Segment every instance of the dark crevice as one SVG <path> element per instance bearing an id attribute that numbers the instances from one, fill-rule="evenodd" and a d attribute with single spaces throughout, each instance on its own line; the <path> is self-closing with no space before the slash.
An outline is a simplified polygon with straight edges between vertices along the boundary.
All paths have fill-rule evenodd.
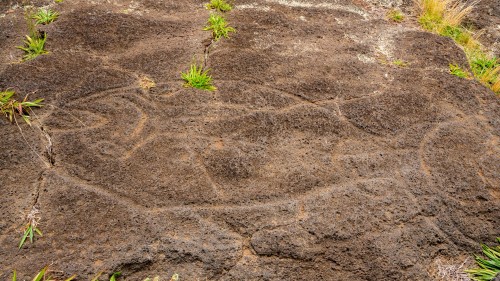
<path id="1" fill-rule="evenodd" d="M 43 183 L 44 183 L 45 179 L 45 171 L 42 171 L 39 176 L 34 190 L 33 195 L 32 207 L 37 207 L 39 202 L 40 192 L 40 188 Z"/>

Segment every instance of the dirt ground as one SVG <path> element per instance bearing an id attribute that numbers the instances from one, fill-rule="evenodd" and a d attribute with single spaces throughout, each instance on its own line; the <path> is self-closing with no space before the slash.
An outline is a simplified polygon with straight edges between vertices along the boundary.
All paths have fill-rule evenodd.
<path id="1" fill-rule="evenodd" d="M 226 16 L 238 33 L 209 46 L 207 60 L 218 90 L 213 92 L 184 88 L 180 75 L 194 59 L 202 60 L 211 33 L 202 30 L 209 15 L 202 0 L 93 0 L 66 0 L 59 5 L 49 1 L 34 1 L 36 6 L 49 5 L 60 13 L 58 21 L 42 28 L 48 36 L 46 49 L 51 52 L 26 63 L 17 63 L 23 52 L 17 49 L 27 31 L 22 9 L 12 1 L 1 0 L 0 9 L 0 89 L 14 88 L 21 96 L 44 97 L 46 106 L 37 111 L 37 126 L 20 125 L 24 136 L 4 118 L 0 119 L 0 280 L 8 280 L 16 268 L 19 280 L 28 279 L 48 263 L 60 278 L 77 273 L 80 280 L 88 280 L 97 273 L 121 271 L 127 280 L 141 280 L 147 276 L 179 274 L 182 280 L 436 280 L 436 261 L 458 264 L 480 250 L 479 242 L 492 243 L 500 233 L 500 99 L 477 81 L 458 78 L 447 73 L 450 62 L 468 68 L 464 52 L 449 39 L 421 31 L 412 15 L 399 25 L 384 18 L 389 6 L 396 5 L 408 13 L 413 9 L 408 1 L 318 0 L 235 0 L 235 9 Z M 484 1 L 477 7 L 484 15 L 472 14 L 468 20 L 487 31 L 483 43 L 498 51 L 500 7 L 496 0 Z M 35 205 L 40 211 L 40 227 L 44 236 L 18 250 L 25 216 Z M 138 85 L 145 76 L 155 81 L 156 87 L 146 91 Z M 399 68 L 390 62 L 400 59 L 409 64 Z"/>

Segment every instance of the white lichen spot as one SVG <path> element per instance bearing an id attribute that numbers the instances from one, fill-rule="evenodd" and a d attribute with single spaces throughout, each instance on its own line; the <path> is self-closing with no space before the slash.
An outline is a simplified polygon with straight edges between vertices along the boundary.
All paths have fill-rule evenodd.
<path id="1" fill-rule="evenodd" d="M 238 9 L 252 9 L 266 12 L 271 11 L 271 8 L 268 6 L 263 5 L 256 3 L 252 3 L 250 4 L 246 4 L 238 5 L 234 6 Z"/>
<path id="2" fill-rule="evenodd" d="M 366 20 L 369 18 L 368 13 L 358 7 L 354 5 L 345 5 L 330 3 L 313 3 L 304 1 L 288 0 L 264 0 L 269 3 L 273 3 L 281 5 L 290 7 L 307 8 L 317 8 L 322 9 L 337 10 L 344 11 L 360 15 Z"/>
<path id="3" fill-rule="evenodd" d="M 376 59 L 363 54 L 358 54 L 357 57 L 361 62 L 368 63 L 375 63 L 376 61 Z"/>

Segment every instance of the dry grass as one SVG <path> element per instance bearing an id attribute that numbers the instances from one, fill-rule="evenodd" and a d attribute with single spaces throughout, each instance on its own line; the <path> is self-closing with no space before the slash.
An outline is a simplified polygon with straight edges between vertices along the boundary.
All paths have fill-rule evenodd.
<path id="1" fill-rule="evenodd" d="M 156 83 L 151 78 L 144 76 L 139 79 L 139 85 L 142 89 L 149 90 L 152 88 L 156 87 Z"/>
<path id="2" fill-rule="evenodd" d="M 500 74 L 500 65 L 494 68 L 487 69 L 483 75 L 481 77 L 481 81 L 484 83 L 491 83 L 492 85 L 499 84 L 500 80 L 500 77 L 498 77 Z"/>
<path id="3" fill-rule="evenodd" d="M 471 2 L 470 4 L 462 2 L 458 0 L 415 0 L 421 12 L 419 19 L 419 22 L 428 30 L 441 33 L 444 28 L 449 27 L 459 27 L 463 20 L 472 10 L 477 3 L 477 1 Z"/>
<path id="4" fill-rule="evenodd" d="M 500 78 L 498 78 L 496 82 L 491 86 L 492 90 L 496 93 L 500 93 Z"/>
<path id="5" fill-rule="evenodd" d="M 462 22 L 465 17 L 469 14 L 477 3 L 478 2 L 472 2 L 471 4 L 463 3 L 453 0 L 447 0 L 447 9 L 443 15 L 443 23 L 449 26 L 459 26 Z"/>
<path id="6" fill-rule="evenodd" d="M 478 40 L 480 33 L 475 33 L 460 25 L 465 17 L 472 11 L 478 0 L 470 2 L 463 2 L 459 0 L 414 0 L 420 11 L 418 20 L 424 29 L 451 38 L 464 49 L 475 77 L 494 92 L 500 94 L 500 61 L 486 52 Z"/>

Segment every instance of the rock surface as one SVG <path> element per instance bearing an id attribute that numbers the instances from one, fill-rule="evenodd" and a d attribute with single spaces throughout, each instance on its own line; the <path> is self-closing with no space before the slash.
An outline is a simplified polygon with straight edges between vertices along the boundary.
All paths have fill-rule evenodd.
<path id="1" fill-rule="evenodd" d="M 50 140 L 53 153 L 47 156 L 48 137 L 37 128 L 21 124 L 23 137 L 17 127 L 0 118 L 0 169 L 0 279 L 6 280 L 14 268 L 21 280 L 31 278 L 37 270 L 50 263 L 62 278 L 76 273 L 84 281 L 101 272 L 121 271 L 127 280 L 141 280 L 147 276 L 180 274 L 182 280 L 434 280 L 431 271 L 437 258 L 452 259 L 479 251 L 479 242 L 492 242 L 500 233 L 500 99 L 478 82 L 449 75 L 448 64 L 453 63 L 468 67 L 464 52 L 449 39 L 421 31 L 410 16 L 402 25 L 386 21 L 384 8 L 359 0 L 322 1 L 318 0 L 240 0 L 226 18 L 238 30 L 230 39 L 211 44 L 207 58 L 218 91 L 208 92 L 181 87 L 180 71 L 185 71 L 194 58 L 202 59 L 209 33 L 202 30 L 209 13 L 200 1 L 127 0 L 104 1 L 65 0 L 61 5 L 50 4 L 62 14 L 56 22 L 42 28 L 48 34 L 47 49 L 51 52 L 26 63 L 15 63 L 22 54 L 15 46 L 20 45 L 26 30 L 22 8 L 11 9 L 14 3 L 0 4 L 0 90 L 12 86 L 19 94 L 45 98 L 47 106 L 35 112 Z M 40 227 L 45 236 L 18 250 L 24 216 L 34 205 L 40 210 Z M 138 84 L 145 76 L 155 81 L 157 86 L 147 91 Z M 405 60 L 407 67 L 394 67 L 393 60 Z M 35 1 L 38 6 L 53 2 Z"/>

